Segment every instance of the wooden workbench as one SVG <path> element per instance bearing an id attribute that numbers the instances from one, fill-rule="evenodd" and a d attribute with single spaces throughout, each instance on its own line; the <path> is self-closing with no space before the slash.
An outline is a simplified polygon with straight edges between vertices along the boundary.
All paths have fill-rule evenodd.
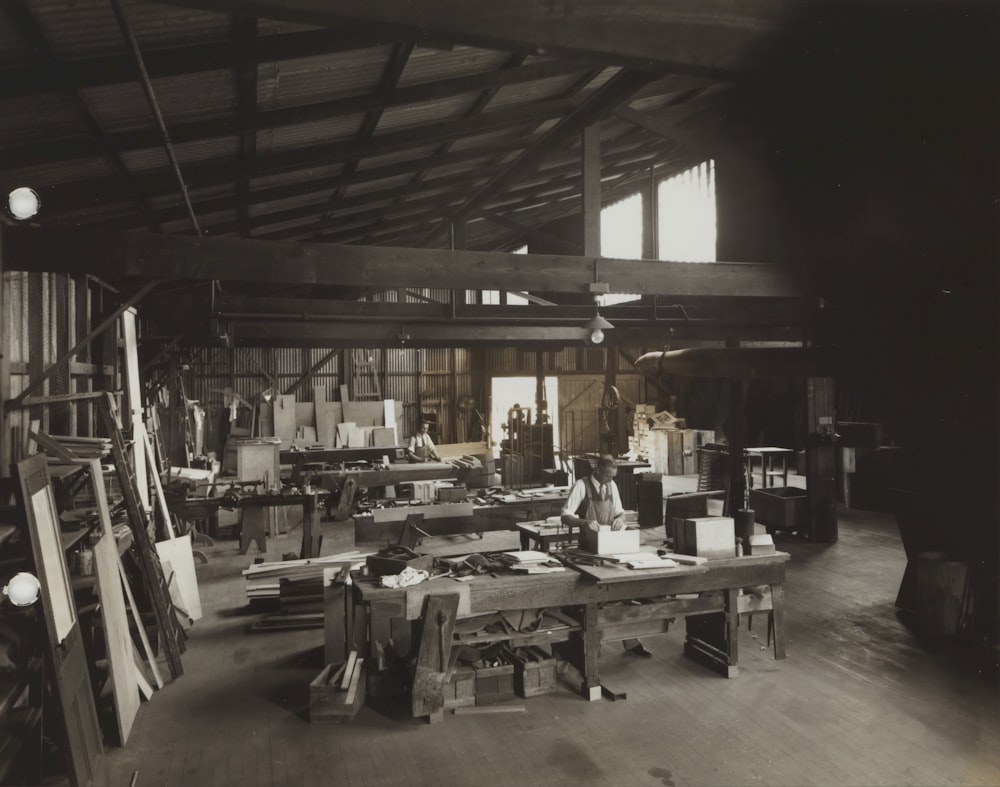
<path id="1" fill-rule="evenodd" d="M 322 470 L 313 475 L 314 483 L 332 491 L 338 491 L 348 479 L 354 479 L 359 487 L 380 487 L 424 480 L 438 480 L 457 477 L 466 473 L 466 469 L 460 469 L 447 462 L 429 462 L 425 463 L 392 463 L 386 467 L 354 469 Z"/>
<path id="2" fill-rule="evenodd" d="M 686 625 L 685 654 L 726 677 L 738 675 L 738 625 L 740 613 L 755 612 L 774 614 L 775 659 L 785 658 L 783 584 L 788 553 L 707 561 L 699 566 L 681 566 L 670 569 L 631 570 L 617 567 L 589 567 L 586 574 L 573 570 L 558 573 L 529 575 L 477 576 L 466 583 L 470 616 L 494 611 L 559 607 L 579 623 L 576 631 L 553 631 L 552 641 L 566 640 L 559 653 L 574 665 L 583 676 L 582 693 L 588 700 L 601 697 L 599 655 L 601 643 L 665 632 L 670 619 L 684 617 Z M 358 576 L 355 582 L 355 599 L 367 624 L 365 648 L 374 656 L 375 641 L 399 635 L 406 620 L 406 589 L 384 589 L 375 580 Z M 459 592 L 458 584 L 448 579 L 433 580 L 433 593 Z M 741 588 L 765 586 L 763 597 L 739 595 Z M 675 598 L 679 594 L 696 594 L 695 598 Z M 644 600 L 637 605 L 613 602 Z"/>
<path id="3" fill-rule="evenodd" d="M 438 516 L 424 519 L 421 529 L 432 535 L 470 534 L 513 529 L 516 522 L 541 519 L 560 513 L 569 493 L 564 488 L 554 492 L 523 497 L 512 495 L 510 501 L 474 506 L 472 516 Z M 354 517 L 356 543 L 373 543 L 396 540 L 406 514 L 402 514 L 399 522 L 375 522 L 371 515 L 358 515 Z M 421 513 L 422 505 L 399 507 L 402 513 Z"/>

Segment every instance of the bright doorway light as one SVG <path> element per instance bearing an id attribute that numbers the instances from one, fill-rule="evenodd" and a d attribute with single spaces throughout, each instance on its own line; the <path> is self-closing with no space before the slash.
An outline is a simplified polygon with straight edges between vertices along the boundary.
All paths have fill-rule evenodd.
<path id="1" fill-rule="evenodd" d="M 490 432 L 491 444 L 494 448 L 494 455 L 498 457 L 501 441 L 507 438 L 506 430 L 502 427 L 507 425 L 509 412 L 516 404 L 531 410 L 531 423 L 535 423 L 537 416 L 535 404 L 536 377 L 494 377 L 492 381 L 492 390 Z M 553 429 L 553 449 L 555 456 L 559 455 L 558 436 L 558 378 L 554 376 L 545 376 L 544 383 L 548 417 Z"/>

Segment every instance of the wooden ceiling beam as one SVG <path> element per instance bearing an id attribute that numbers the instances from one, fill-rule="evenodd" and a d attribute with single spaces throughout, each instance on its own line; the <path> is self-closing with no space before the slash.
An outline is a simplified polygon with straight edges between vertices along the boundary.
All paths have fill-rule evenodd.
<path id="1" fill-rule="evenodd" d="M 320 29 L 308 31 L 259 37 L 249 50 L 232 39 L 179 47 L 166 47 L 143 52 L 150 78 L 155 79 L 208 71 L 235 68 L 244 63 L 276 62 L 366 48 L 376 45 L 373 40 L 336 29 Z M 134 64 L 128 54 L 62 60 L 44 68 L 21 66 L 0 69 L 0 98 L 13 98 L 66 89 L 82 89 L 135 82 Z M 393 43 L 394 39 L 381 36 L 379 41 Z M 235 8 L 232 13 L 240 13 L 243 9 Z"/>
<path id="2" fill-rule="evenodd" d="M 379 31 L 405 38 L 419 34 L 467 45 L 558 56 L 637 69 L 727 79 L 746 52 L 796 9 L 794 1 L 735 6 L 728 0 L 665 3 L 661 0 L 637 0 L 624 4 L 617 0 L 564 0 L 558 3 L 540 3 L 535 0 L 508 0 L 500 5 L 493 0 L 424 0 L 418 4 L 404 0 L 274 0 L 169 0 L 172 4 L 226 12 L 249 7 L 257 15 L 358 31 L 369 36 Z"/>
<path id="3" fill-rule="evenodd" d="M 235 344 L 248 346 L 333 347 L 471 347 L 482 346 L 556 349 L 569 346 L 594 346 L 587 341 L 590 332 L 582 319 L 580 326 L 476 325 L 457 324 L 445 325 L 401 323 L 265 322 L 250 320 L 226 321 L 227 334 Z M 685 347 L 687 342 L 722 342 L 737 332 L 748 340 L 765 341 L 801 341 L 801 331 L 783 327 L 724 324 L 678 324 L 652 323 L 639 326 L 617 327 L 606 331 L 603 346 Z"/>
<path id="4" fill-rule="evenodd" d="M 525 290 L 539 292 L 584 292 L 595 279 L 608 283 L 611 293 L 669 294 L 675 297 L 703 295 L 757 297 L 801 297 L 803 288 L 779 267 L 752 263 L 721 263 L 703 264 L 593 258 L 558 255 L 518 255 L 493 252 L 390 248 L 313 243 L 279 243 L 256 240 L 134 233 L 100 233 L 77 228 L 49 226 L 42 228 L 0 226 L 0 250 L 7 270 L 30 270 L 96 275 L 107 278 L 152 278 L 334 286 Z"/>

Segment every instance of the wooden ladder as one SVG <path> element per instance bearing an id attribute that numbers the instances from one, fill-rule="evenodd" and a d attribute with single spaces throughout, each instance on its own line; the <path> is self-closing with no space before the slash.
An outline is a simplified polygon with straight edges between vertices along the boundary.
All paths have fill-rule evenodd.
<path id="1" fill-rule="evenodd" d="M 351 398 L 356 401 L 382 401 L 383 398 L 378 379 L 378 374 L 374 361 L 361 351 L 354 350 L 352 354 L 352 365 L 353 369 Z"/>
<path id="2" fill-rule="evenodd" d="M 172 676 L 176 678 L 184 673 L 180 655 L 185 649 L 184 632 L 176 616 L 165 577 L 149 531 L 149 518 L 140 501 L 137 481 L 126 453 L 126 448 L 116 405 L 110 393 L 106 391 L 104 396 L 97 398 L 97 411 L 111 444 L 112 454 L 136 547 L 148 595 L 152 604 L 155 618 L 165 644 L 167 660 Z"/>

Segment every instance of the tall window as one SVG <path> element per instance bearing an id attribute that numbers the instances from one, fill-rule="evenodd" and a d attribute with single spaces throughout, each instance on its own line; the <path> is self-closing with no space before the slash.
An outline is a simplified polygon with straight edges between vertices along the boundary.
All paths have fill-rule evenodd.
<path id="1" fill-rule="evenodd" d="M 620 259 L 641 259 L 643 243 L 643 201 L 641 193 L 636 193 L 602 209 L 601 214 L 601 256 Z M 600 296 L 599 304 L 603 306 L 630 301 L 639 298 L 638 294 L 613 293 Z"/>
<path id="2" fill-rule="evenodd" d="M 717 260 L 716 251 L 717 230 L 714 161 L 709 160 L 661 182 L 658 188 L 658 257 L 662 260 L 696 262 L 713 262 Z"/>

